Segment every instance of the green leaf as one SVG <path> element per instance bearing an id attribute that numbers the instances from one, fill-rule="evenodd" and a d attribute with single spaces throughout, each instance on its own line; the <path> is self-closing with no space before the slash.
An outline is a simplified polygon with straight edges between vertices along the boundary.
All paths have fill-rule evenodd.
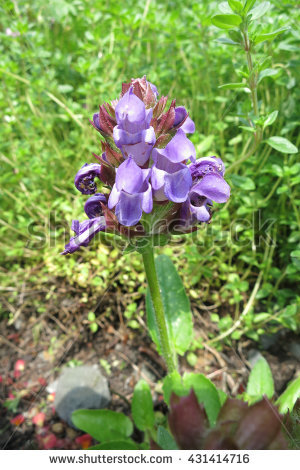
<path id="1" fill-rule="evenodd" d="M 246 13 L 253 7 L 256 2 L 256 0 L 246 0 L 244 8 L 244 12 Z"/>
<path id="2" fill-rule="evenodd" d="M 178 450 L 178 447 L 173 437 L 166 428 L 165 428 L 161 426 L 158 427 L 157 436 L 157 444 L 164 450 Z"/>
<path id="3" fill-rule="evenodd" d="M 268 33 L 260 34 L 256 36 L 254 41 L 256 45 L 257 44 L 264 41 L 269 41 L 273 39 L 285 31 L 289 29 L 288 27 L 283 27 L 275 31 Z"/>
<path id="4" fill-rule="evenodd" d="M 173 392 L 180 396 L 189 393 L 187 389 L 184 393 L 183 390 L 183 386 L 182 379 L 180 375 L 177 371 L 174 371 L 166 376 L 163 381 L 163 393 L 165 402 L 169 405 L 170 403 L 170 399 L 172 392 Z"/>
<path id="5" fill-rule="evenodd" d="M 268 10 L 270 7 L 270 2 L 263 2 L 258 5 L 258 6 L 254 8 L 250 11 L 251 19 L 251 20 L 255 20 L 259 18 L 265 14 Z"/>
<path id="6" fill-rule="evenodd" d="M 263 126 L 264 128 L 273 124 L 277 118 L 278 115 L 278 111 L 276 110 L 272 112 L 267 116 L 267 117 L 264 122 Z"/>
<path id="7" fill-rule="evenodd" d="M 250 191 L 255 189 L 255 184 L 252 179 L 251 179 L 248 177 L 240 175 L 231 175 L 230 177 L 232 182 L 234 185 L 235 186 L 244 189 L 242 190 Z"/>
<path id="8" fill-rule="evenodd" d="M 183 377 L 184 388 L 189 390 L 193 388 L 197 397 L 199 403 L 203 403 L 210 425 L 213 426 L 215 425 L 221 406 L 221 402 L 218 391 L 213 383 L 202 374 L 190 373 L 192 374 L 185 374 Z"/>
<path id="9" fill-rule="evenodd" d="M 133 430 L 133 425 L 130 419 L 123 414 L 110 410 L 104 409 L 98 410 L 80 409 L 82 410 L 77 410 L 72 413 L 72 420 L 75 426 L 89 434 L 95 439 L 99 441 L 105 441 L 122 440 L 132 434 Z"/>
<path id="10" fill-rule="evenodd" d="M 248 126 L 239 126 L 239 128 L 244 130 L 248 132 L 254 133 L 256 132 L 256 128 Z"/>
<path id="11" fill-rule="evenodd" d="M 297 147 L 292 144 L 288 139 L 278 136 L 273 136 L 266 140 L 266 143 L 276 150 L 282 153 L 289 154 L 293 154 L 298 152 L 298 151 Z"/>
<path id="12" fill-rule="evenodd" d="M 255 323 L 256 324 L 261 322 L 267 319 L 268 318 L 269 318 L 272 316 L 268 313 L 261 313 L 259 314 L 255 314 L 254 318 L 253 319 L 253 323 Z"/>
<path id="13" fill-rule="evenodd" d="M 300 397 L 300 376 L 291 382 L 290 382 L 287 388 L 278 399 L 276 403 L 279 407 L 280 414 L 281 413 L 285 414 L 289 411 L 291 412 L 296 402 Z"/>
<path id="14" fill-rule="evenodd" d="M 138 429 L 142 431 L 153 428 L 155 419 L 153 404 L 150 387 L 144 380 L 140 380 L 136 385 L 134 391 L 131 407 L 133 420 Z"/>
<path id="15" fill-rule="evenodd" d="M 164 399 L 169 406 L 170 402 L 170 398 L 173 391 L 177 396 L 183 396 L 188 395 L 191 389 L 193 388 L 199 403 L 203 403 L 210 425 L 214 427 L 221 405 L 221 400 L 218 391 L 213 383 L 202 374 L 191 373 L 189 374 L 185 373 L 183 377 L 180 376 L 178 372 L 174 372 L 165 377 L 163 384 Z"/>
<path id="16" fill-rule="evenodd" d="M 216 15 L 211 18 L 211 21 L 213 25 L 221 29 L 232 29 L 240 25 L 240 24 L 242 20 L 240 16 L 233 14 L 224 14 L 220 15 Z"/>
<path id="17" fill-rule="evenodd" d="M 216 41 L 226 45 L 239 45 L 239 43 L 230 39 L 225 37 L 221 37 L 221 38 L 216 39 Z"/>
<path id="18" fill-rule="evenodd" d="M 243 3 L 238 0 L 228 0 L 228 3 L 231 9 L 234 11 L 239 13 L 243 8 Z"/>
<path id="19" fill-rule="evenodd" d="M 250 374 L 248 381 L 246 393 L 250 398 L 250 401 L 254 400 L 256 401 L 260 399 L 265 395 L 271 399 L 274 394 L 274 384 L 271 370 L 267 362 L 264 358 L 260 358 L 255 364 Z"/>
<path id="20" fill-rule="evenodd" d="M 258 84 L 266 77 L 272 77 L 277 76 L 280 72 L 280 70 L 268 68 L 263 70 L 259 73 L 258 78 L 257 84 Z"/>
<path id="21" fill-rule="evenodd" d="M 228 83 L 220 86 L 217 88 L 226 89 L 242 89 L 247 88 L 247 84 L 245 83 Z"/>
<path id="22" fill-rule="evenodd" d="M 221 406 L 221 408 L 226 401 L 227 399 L 228 398 L 226 393 L 222 390 L 221 389 L 217 389 L 217 391 L 218 393 Z"/>
<path id="23" fill-rule="evenodd" d="M 89 448 L 89 450 L 139 450 L 138 446 L 135 442 L 130 439 L 131 440 L 120 440 L 103 442 L 102 444 L 98 444 Z"/>
<path id="24" fill-rule="evenodd" d="M 174 265 L 169 257 L 165 255 L 160 255 L 155 260 L 158 279 L 160 285 L 166 320 L 170 341 L 178 354 L 183 355 L 187 350 L 192 340 L 193 330 L 192 315 L 189 300 L 187 296 L 183 285 Z M 152 301 L 148 287 L 146 297 L 146 305 L 148 326 L 152 339 L 157 346 L 161 353 L 161 348 L 159 342 L 159 338 Z"/>

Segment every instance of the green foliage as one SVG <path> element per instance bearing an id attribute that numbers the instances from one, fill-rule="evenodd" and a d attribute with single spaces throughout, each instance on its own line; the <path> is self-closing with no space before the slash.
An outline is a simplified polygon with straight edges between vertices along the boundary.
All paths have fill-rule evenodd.
<path id="1" fill-rule="evenodd" d="M 135 387 L 131 405 L 132 409 L 132 416 L 135 424 L 140 431 L 150 430 L 154 425 L 155 418 L 154 413 L 151 391 L 149 386 L 144 380 L 140 380 Z"/>
<path id="2" fill-rule="evenodd" d="M 170 339 L 174 349 L 179 354 L 183 355 L 187 350 L 192 340 L 193 326 L 189 300 L 187 296 L 182 282 L 170 258 L 165 255 L 160 255 L 155 261 L 158 279 L 161 291 L 164 307 L 166 321 Z M 159 342 L 159 338 L 150 292 L 148 287 L 146 298 L 147 319 L 149 331 L 152 338 L 160 351 L 161 349 Z"/>
<path id="3" fill-rule="evenodd" d="M 292 411 L 296 402 L 300 399 L 300 376 L 288 384 L 288 386 L 286 389 L 278 399 L 276 403 L 279 407 L 279 411 L 284 414 L 288 412 L 288 411 Z"/>
<path id="4" fill-rule="evenodd" d="M 123 414 L 110 410 L 105 409 L 99 410 L 89 410 L 81 409 L 73 412 L 72 416 L 72 420 L 75 426 L 89 434 L 95 439 L 99 441 L 108 441 L 123 440 L 131 435 L 133 431 L 133 426 L 131 420 Z"/>
<path id="5" fill-rule="evenodd" d="M 138 450 L 139 448 L 137 444 L 134 441 L 130 440 L 111 440 L 113 441 L 106 442 L 93 446 L 90 447 L 89 450 Z"/>
<path id="6" fill-rule="evenodd" d="M 215 313 L 233 318 L 242 315 L 258 277 L 262 273 L 257 298 L 242 320 L 242 325 L 225 340 L 245 334 L 256 340 L 265 332 L 272 333 L 283 327 L 299 331 L 299 298 L 294 288 L 299 275 L 299 258 L 293 255 L 299 251 L 299 166 L 296 154 L 279 151 L 267 143 L 273 135 L 286 139 L 295 147 L 299 147 L 299 94 L 297 90 L 299 37 L 298 32 L 299 10 L 294 2 L 287 4 L 274 0 L 267 11 L 256 20 L 268 3 L 251 0 L 222 2 L 174 1 L 171 9 L 166 2 L 150 2 L 146 12 L 144 1 L 108 2 L 87 0 L 46 2 L 35 0 L 17 3 L 1 2 L 0 76 L 1 80 L 0 101 L 3 123 L 0 130 L 1 200 L 0 234 L 1 284 L 4 288 L 16 285 L 16 292 L 8 292 L 8 304 L 17 303 L 22 284 L 49 291 L 48 299 L 56 293 L 48 288 L 58 278 L 101 295 L 109 288 L 119 288 L 136 295 L 133 300 L 138 306 L 143 295 L 145 279 L 139 253 L 121 255 L 126 247 L 101 234 L 87 249 L 68 257 L 58 256 L 69 237 L 71 219 L 84 219 L 83 206 L 85 199 L 73 187 L 74 174 L 83 163 L 93 161 L 92 152 L 100 152 L 100 141 L 88 121 L 102 102 L 118 96 L 121 82 L 145 74 L 163 94 L 177 97 L 177 105 L 185 105 L 196 125 L 196 132 L 192 137 L 198 156 L 219 155 L 226 165 L 226 177 L 232 186 L 231 198 L 225 208 L 215 203 L 211 225 L 166 247 L 156 248 L 163 254 L 166 250 L 178 268 L 188 294 L 197 304 L 216 305 Z M 254 74 L 248 72 L 242 33 L 246 23 L 254 60 Z M 259 117 L 254 117 L 248 83 L 253 77 L 260 81 L 258 87 Z M 240 280 L 248 282 L 248 291 L 242 291 L 236 283 L 234 291 L 227 288 L 229 274 L 237 274 Z M 264 133 L 262 143 L 243 162 L 259 127 Z M 227 29 L 219 29 L 210 21 L 216 14 L 232 22 Z M 32 308 L 38 315 L 48 308 L 40 299 L 33 299 Z M 0 307 L 0 315 L 13 322 L 13 315 L 3 301 Z M 137 327 L 136 313 L 132 312 L 130 319 L 125 316 L 131 327 Z M 6 27 L 21 35 L 13 37 L 5 34 Z M 276 234 L 276 246 L 269 251 L 268 246 Z M 226 324 L 218 323 L 221 332 L 226 334 Z M 230 88 L 237 82 L 241 88 Z M 263 227 L 257 238 L 257 227 Z M 270 117 L 277 110 L 276 120 Z"/>
<path id="7" fill-rule="evenodd" d="M 157 436 L 157 444 L 164 450 L 178 450 L 178 447 L 174 439 L 167 429 L 161 426 L 158 427 Z"/>
<path id="8" fill-rule="evenodd" d="M 297 147 L 292 144 L 288 139 L 278 136 L 271 136 L 266 142 L 273 148 L 282 153 L 290 154 L 297 153 L 298 151 Z"/>
<path id="9" fill-rule="evenodd" d="M 193 373 L 189 374 L 185 373 L 182 377 L 176 372 L 166 375 L 163 384 L 164 399 L 169 405 L 172 392 L 179 396 L 187 395 L 192 388 L 193 388 L 199 403 L 203 404 L 211 426 L 214 426 L 221 407 L 221 402 L 219 394 L 214 384 L 202 374 L 195 374 Z"/>
<path id="10" fill-rule="evenodd" d="M 252 370 L 248 379 L 246 394 L 246 398 L 250 405 L 262 399 L 265 394 L 270 400 L 274 394 L 274 384 L 271 370 L 267 362 L 264 358 L 260 358 L 255 364 Z"/>

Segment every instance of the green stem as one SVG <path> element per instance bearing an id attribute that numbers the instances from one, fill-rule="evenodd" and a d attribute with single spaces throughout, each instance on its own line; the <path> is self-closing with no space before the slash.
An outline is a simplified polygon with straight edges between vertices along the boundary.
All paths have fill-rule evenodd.
<path id="1" fill-rule="evenodd" d="M 168 372 L 170 373 L 177 370 L 177 359 L 170 346 L 168 332 L 166 323 L 162 298 L 159 285 L 155 266 L 153 248 L 151 247 L 144 251 L 142 255 L 147 279 L 154 309 L 156 322 L 158 330 L 159 338 L 163 356 L 167 366 Z"/>

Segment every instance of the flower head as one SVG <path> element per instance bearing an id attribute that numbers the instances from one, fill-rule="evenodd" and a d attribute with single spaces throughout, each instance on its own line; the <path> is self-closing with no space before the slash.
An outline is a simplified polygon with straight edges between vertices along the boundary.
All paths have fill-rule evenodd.
<path id="1" fill-rule="evenodd" d="M 224 165 L 220 158 L 214 157 L 196 159 L 196 149 L 187 136 L 195 131 L 195 125 L 184 106 L 176 106 L 176 100 L 172 101 L 166 110 L 167 97 L 159 95 L 156 86 L 144 78 L 133 79 L 128 83 L 123 83 L 120 98 L 99 106 L 99 112 L 93 115 L 92 125 L 106 139 L 102 144 L 102 156 L 94 155 L 100 163 L 84 164 L 75 177 L 75 186 L 83 195 L 92 195 L 85 203 L 84 209 L 89 219 L 82 222 L 76 220 L 71 224 L 75 234 L 65 248 L 63 254 L 71 253 L 88 244 L 98 231 L 110 231 L 117 230 L 123 237 L 127 233 L 129 237 L 152 234 L 157 230 L 172 230 L 173 225 L 179 221 L 183 231 L 195 230 L 200 222 L 209 222 L 212 217 L 212 202 L 225 203 L 230 196 L 230 189 L 224 178 Z M 102 183 L 103 193 L 97 191 L 96 178 Z M 145 217 L 151 213 L 151 217 Z"/>

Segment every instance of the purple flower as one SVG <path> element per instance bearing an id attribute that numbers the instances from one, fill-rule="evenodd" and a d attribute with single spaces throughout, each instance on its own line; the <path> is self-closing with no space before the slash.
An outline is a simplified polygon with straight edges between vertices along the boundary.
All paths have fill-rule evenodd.
<path id="1" fill-rule="evenodd" d="M 87 219 L 80 223 L 78 220 L 73 220 L 71 227 L 74 232 L 75 232 L 75 236 L 71 237 L 69 243 L 65 245 L 65 250 L 61 254 L 65 255 L 70 254 L 78 250 L 82 246 L 86 247 L 95 235 L 100 231 L 105 231 L 105 219 L 103 216 L 91 219 Z"/>
<path id="2" fill-rule="evenodd" d="M 219 203 L 223 203 L 227 201 L 230 195 L 230 187 L 224 179 L 224 165 L 221 159 L 214 157 L 201 158 L 202 159 L 188 166 L 193 180 L 193 184 L 191 188 L 186 202 L 183 204 L 181 214 L 187 225 L 190 225 L 197 222 L 209 222 L 211 215 L 210 207 L 212 206 L 212 201 Z"/>
<path id="3" fill-rule="evenodd" d="M 151 213 L 153 206 L 152 193 L 152 189 L 149 183 L 150 169 L 140 169 L 131 156 L 116 169 L 116 181 L 112 189 L 108 202 L 108 208 L 111 209 L 116 206 L 115 213 L 120 224 L 127 226 L 133 226 L 141 219 L 143 210 L 146 213 Z"/>
<path id="4" fill-rule="evenodd" d="M 174 202 L 179 203 L 186 201 L 190 189 L 192 185 L 192 178 L 190 170 L 183 162 L 190 159 L 194 162 L 196 154 L 194 146 L 190 140 L 186 136 L 183 130 L 179 129 L 176 134 L 166 147 L 162 149 L 155 148 L 152 152 L 152 157 L 154 164 L 151 171 L 151 183 L 154 190 L 154 198 L 161 201 L 167 199 Z"/>
<path id="5" fill-rule="evenodd" d="M 187 199 L 189 191 L 192 185 L 192 180 L 191 173 L 188 167 L 181 163 L 173 163 L 164 156 L 160 155 L 151 171 L 151 184 L 154 191 L 154 196 L 155 200 L 162 201 L 168 199 L 171 201 L 178 203 L 183 202 Z"/>
<path id="6" fill-rule="evenodd" d="M 74 183 L 77 189 L 83 194 L 92 194 L 96 192 L 97 188 L 95 181 L 94 182 L 95 177 L 100 177 L 101 165 L 96 163 L 90 164 L 85 163 L 82 167 L 77 173 L 75 177 Z"/>
<path id="7" fill-rule="evenodd" d="M 131 155 L 135 162 L 142 167 L 148 160 L 153 147 L 156 141 L 156 137 L 153 127 L 150 127 L 150 122 L 152 118 L 153 111 L 152 108 L 146 110 L 145 104 L 133 92 L 132 86 L 119 101 L 115 109 L 116 119 L 118 125 L 113 128 L 113 135 L 116 146 L 121 150 L 124 158 L 127 159 Z"/>
<path id="8" fill-rule="evenodd" d="M 188 112 L 186 111 L 185 107 L 181 106 L 175 108 L 175 119 L 173 127 L 180 127 L 186 134 L 189 133 L 191 134 L 195 132 L 195 125 L 191 118 L 188 116 Z"/>
<path id="9" fill-rule="evenodd" d="M 103 215 L 101 204 L 102 203 L 106 204 L 106 198 L 104 194 L 100 193 L 96 193 L 87 200 L 84 207 L 85 212 L 90 219 L 92 219 L 100 216 Z"/>
<path id="10" fill-rule="evenodd" d="M 129 91 L 125 93 L 123 97 L 119 101 L 115 109 L 116 119 L 119 128 L 131 134 L 137 133 L 149 127 L 153 112 L 151 108 L 146 111 L 145 105 L 142 100 L 137 97 L 133 92 L 133 88 L 130 87 Z"/>
<path id="11" fill-rule="evenodd" d="M 195 161 L 196 153 L 195 148 L 192 142 L 187 138 L 185 133 L 182 129 L 178 129 L 176 134 L 166 146 L 165 148 L 161 149 L 155 148 L 152 153 L 152 157 L 155 164 L 158 162 L 161 156 L 165 157 L 171 162 L 175 163 L 184 162 L 188 160 Z"/>

